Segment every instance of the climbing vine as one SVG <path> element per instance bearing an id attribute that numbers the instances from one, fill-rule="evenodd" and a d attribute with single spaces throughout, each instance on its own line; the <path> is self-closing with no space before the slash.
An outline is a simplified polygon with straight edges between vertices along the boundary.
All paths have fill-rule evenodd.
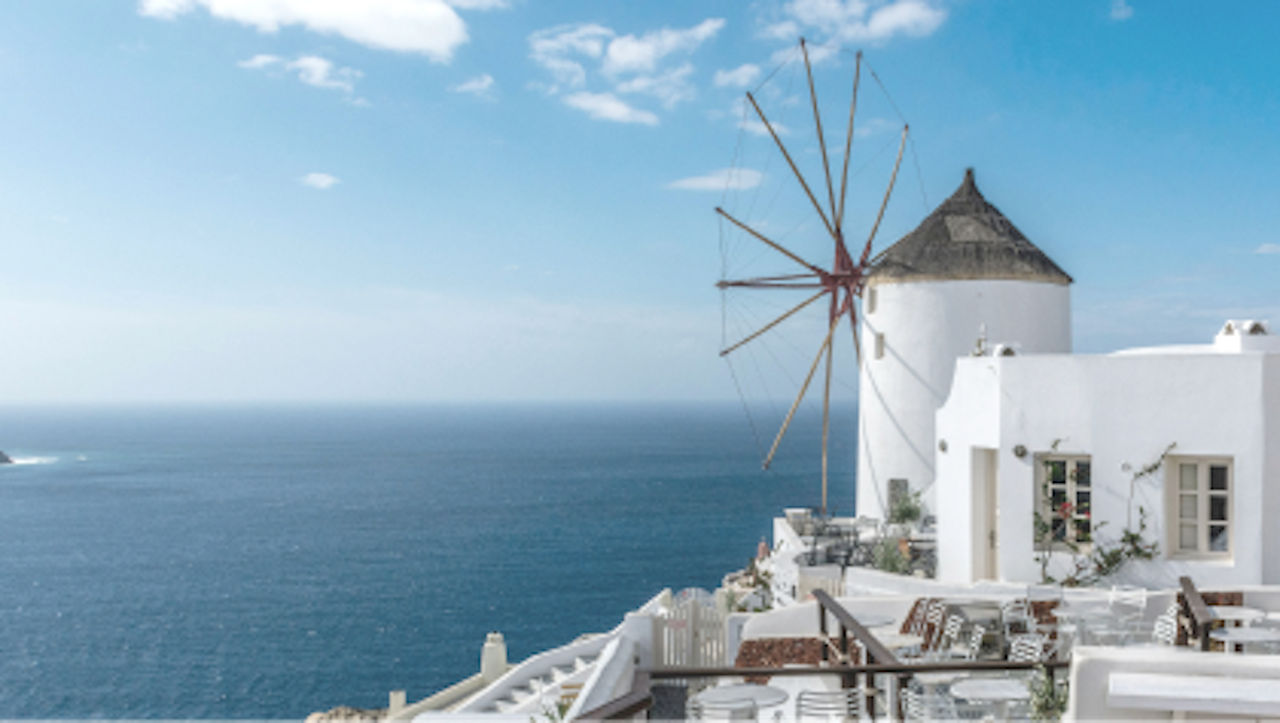
<path id="1" fill-rule="evenodd" d="M 1115 574 L 1131 560 L 1151 560 L 1159 553 L 1158 543 L 1148 539 L 1148 513 L 1142 505 L 1137 506 L 1137 523 L 1135 528 L 1133 520 L 1134 499 L 1138 482 L 1160 470 L 1176 443 L 1170 443 L 1156 459 L 1133 473 L 1129 482 L 1125 527 L 1116 541 L 1099 540 L 1093 533 L 1107 525 L 1105 521 L 1092 524 L 1087 549 L 1077 540 L 1059 538 L 1055 533 L 1055 518 L 1063 525 L 1069 524 L 1074 510 L 1069 501 L 1062 503 L 1047 516 L 1037 504 L 1033 520 L 1037 560 L 1039 564 L 1042 584 L 1055 583 L 1070 587 L 1094 585 Z M 1070 571 L 1059 580 L 1048 573 L 1053 551 L 1064 546 L 1071 555 Z M 1050 499 L 1048 466 L 1053 462 L 1047 459 L 1042 462 L 1046 467 L 1041 486 L 1041 499 Z M 1061 440 L 1054 440 L 1050 449 L 1056 451 Z"/>

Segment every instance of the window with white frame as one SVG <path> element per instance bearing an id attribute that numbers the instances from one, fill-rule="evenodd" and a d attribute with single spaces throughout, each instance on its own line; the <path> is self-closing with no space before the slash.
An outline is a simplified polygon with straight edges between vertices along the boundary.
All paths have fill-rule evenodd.
<path id="1" fill-rule="evenodd" d="M 1231 554 L 1232 462 L 1230 458 L 1169 458 L 1166 485 L 1170 495 L 1170 515 L 1171 548 L 1176 555 L 1194 556 L 1226 556 Z"/>
<path id="2" fill-rule="evenodd" d="M 1041 455 L 1038 466 L 1036 502 L 1040 525 L 1048 526 L 1045 530 L 1053 543 L 1063 545 L 1088 545 L 1092 539 L 1091 503 L 1092 499 L 1091 468 L 1091 458 L 1087 456 Z"/>

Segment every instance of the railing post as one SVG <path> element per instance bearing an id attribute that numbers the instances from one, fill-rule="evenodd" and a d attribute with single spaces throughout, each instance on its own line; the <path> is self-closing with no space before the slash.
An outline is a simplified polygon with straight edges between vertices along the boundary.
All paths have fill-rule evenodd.
<path id="1" fill-rule="evenodd" d="M 826 663 L 829 659 L 828 646 L 827 647 L 828 635 L 825 604 L 819 599 L 817 607 L 819 616 L 819 623 L 820 637 L 822 641 L 821 648 L 821 660 Z"/>

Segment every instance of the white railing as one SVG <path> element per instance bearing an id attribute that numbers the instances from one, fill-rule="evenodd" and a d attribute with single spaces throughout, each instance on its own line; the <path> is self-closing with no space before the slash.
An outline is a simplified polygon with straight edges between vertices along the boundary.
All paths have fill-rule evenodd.
<path id="1" fill-rule="evenodd" d="M 666 611 L 655 618 L 655 660 L 659 666 L 670 667 L 701 666 L 719 666 L 724 664 L 726 647 L 725 642 L 725 623 L 726 613 L 715 604 L 714 598 L 690 595 L 673 603 Z"/>

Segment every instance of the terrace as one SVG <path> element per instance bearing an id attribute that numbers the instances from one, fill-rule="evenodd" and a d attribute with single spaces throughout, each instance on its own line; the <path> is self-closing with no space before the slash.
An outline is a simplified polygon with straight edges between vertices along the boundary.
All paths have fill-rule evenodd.
<path id="1" fill-rule="evenodd" d="M 1045 715 L 1058 702 L 1069 718 L 1159 717 L 1190 713 L 1222 715 L 1280 715 L 1280 648 L 1280 587 L 1202 593 L 1185 577 L 1180 589 L 1163 591 L 1030 588 L 1024 596 L 986 595 L 917 598 L 883 597 L 836 599 L 821 589 L 812 593 L 815 600 L 777 611 L 752 615 L 741 628 L 732 666 L 652 666 L 638 669 L 628 693 L 579 716 L 584 719 L 631 717 L 796 721 L 814 718 L 921 720 L 948 719 L 1028 719 Z"/>

